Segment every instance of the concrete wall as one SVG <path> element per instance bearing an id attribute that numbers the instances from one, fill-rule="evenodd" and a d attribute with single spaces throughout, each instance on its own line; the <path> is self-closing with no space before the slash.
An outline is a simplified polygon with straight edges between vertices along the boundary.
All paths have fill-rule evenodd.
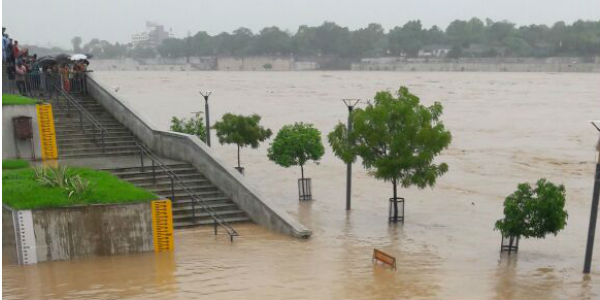
<path id="1" fill-rule="evenodd" d="M 217 58 L 217 70 L 224 71 L 291 71 L 294 67 L 294 60 L 291 58 L 271 57 L 265 56 L 258 56 L 256 57 L 221 57 Z M 271 65 L 270 69 L 264 67 L 267 65 Z"/>
<path id="2" fill-rule="evenodd" d="M 215 185 L 227 194 L 241 209 L 245 211 L 254 222 L 275 231 L 291 235 L 296 237 L 307 238 L 312 232 L 292 218 L 285 212 L 279 209 L 270 201 L 263 196 L 252 186 L 234 169 L 229 167 L 214 155 L 213 150 L 208 147 L 197 137 L 185 134 L 155 130 L 145 118 L 120 100 L 115 94 L 105 88 L 91 75 L 88 81 L 88 92 L 120 122 L 127 127 L 145 144 L 159 155 L 169 158 L 184 161 L 190 163 L 201 172 Z"/>
<path id="3" fill-rule="evenodd" d="M 2 105 L 2 159 L 13 158 L 17 158 L 15 143 L 18 148 L 20 153 L 20 157 L 24 159 L 32 159 L 32 149 L 30 140 L 17 140 L 14 135 L 14 130 L 12 122 L 12 117 L 23 116 L 27 116 L 32 117 L 33 135 L 34 149 L 36 159 L 41 159 L 41 144 L 37 119 L 36 105 Z"/>
<path id="4" fill-rule="evenodd" d="M 60 260 L 66 260 L 78 257 L 94 255 L 113 255 L 154 251 L 151 205 L 150 201 L 145 203 L 78 206 L 72 207 L 31 210 L 32 224 L 26 224 L 22 231 L 16 234 L 14 220 L 14 215 L 19 212 L 3 205 L 2 227 L 3 233 L 3 262 L 15 264 L 19 262 L 17 239 L 25 240 L 27 232 L 33 232 L 34 237 L 28 247 L 37 257 L 31 263 Z"/>
<path id="5" fill-rule="evenodd" d="M 14 222 L 13 217 L 13 210 L 3 204 L 2 209 L 2 261 L 4 265 L 5 263 L 12 264 L 17 264 L 18 260 L 16 249 L 15 230 Z"/>
<path id="6" fill-rule="evenodd" d="M 600 72 L 600 64 L 588 63 L 579 63 L 575 64 L 565 63 L 475 63 L 433 62 L 413 63 L 409 62 L 381 63 L 361 62 L 363 63 L 352 63 L 351 69 L 357 71 L 427 71 L 476 72 L 480 71 L 485 72 Z"/>
<path id="7" fill-rule="evenodd" d="M 216 57 L 190 57 L 189 63 L 186 58 L 162 58 L 140 59 L 125 58 L 121 59 L 94 59 L 90 61 L 90 69 L 100 71 L 128 71 L 132 70 L 155 71 L 181 71 L 204 70 L 214 70 L 216 67 Z"/>
<path id="8" fill-rule="evenodd" d="M 148 201 L 144 203 L 109 205 L 95 205 L 61 208 L 32 210 L 33 222 L 38 262 L 44 261 L 63 260 L 84 256 L 95 255 L 112 255 L 153 251 L 153 239 L 151 205 Z"/>

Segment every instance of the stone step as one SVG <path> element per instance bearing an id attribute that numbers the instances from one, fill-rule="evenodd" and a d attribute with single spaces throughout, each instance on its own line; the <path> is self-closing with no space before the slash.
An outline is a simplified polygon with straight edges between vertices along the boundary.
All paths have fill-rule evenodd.
<path id="1" fill-rule="evenodd" d="M 137 153 L 136 151 L 128 151 L 124 150 L 118 151 L 107 151 L 103 153 L 100 149 L 100 151 L 75 152 L 63 152 L 59 151 L 59 158 L 73 158 L 96 157 L 101 157 L 120 156 L 133 155 Z"/>
<path id="2" fill-rule="evenodd" d="M 155 183 L 151 177 L 149 180 L 136 183 L 136 186 L 143 188 L 148 189 L 152 188 L 157 190 L 166 189 L 170 189 L 171 185 L 170 179 L 166 179 L 159 180 L 158 177 Z M 190 188 L 201 188 L 205 185 L 209 185 L 214 186 L 207 180 L 202 178 L 200 179 L 193 178 L 189 179 L 186 179 L 184 182 L 185 185 Z M 177 187 L 177 184 L 174 185 Z"/>
<path id="3" fill-rule="evenodd" d="M 201 208 L 195 208 L 195 214 L 193 214 L 191 209 L 186 211 L 181 211 L 176 214 L 173 214 L 173 222 L 183 221 L 183 220 L 195 218 L 195 219 L 212 218 L 210 213 Z M 228 210 L 214 211 L 213 214 L 221 218 L 236 217 L 244 217 L 245 213 L 241 210 L 237 209 L 231 209 L 233 210 Z"/>
<path id="4" fill-rule="evenodd" d="M 215 224 L 211 217 L 210 219 L 203 220 L 199 221 L 182 221 L 174 222 L 174 228 L 181 229 L 179 228 L 184 228 L 198 226 L 211 225 Z M 227 223 L 251 222 L 251 219 L 249 217 L 245 216 L 246 217 L 241 217 L 223 218 L 223 220 Z M 218 230 L 221 231 L 220 227 Z"/>
<path id="5" fill-rule="evenodd" d="M 74 137 L 69 135 L 56 136 L 56 140 L 59 144 L 62 143 L 69 143 L 86 142 L 93 141 L 92 136 L 88 135 L 80 134 L 82 135 Z M 104 138 L 104 142 L 107 143 L 122 142 L 126 142 L 131 141 L 135 139 L 135 137 L 131 135 L 113 136 L 106 135 Z M 98 139 L 100 139 L 100 135 L 98 135 Z"/>
<path id="6" fill-rule="evenodd" d="M 84 124 L 82 125 L 79 124 L 79 121 L 75 122 L 56 122 L 55 124 L 55 128 L 58 132 L 59 131 L 63 129 L 69 129 L 74 128 L 79 129 L 83 127 L 85 129 L 95 129 L 97 128 L 84 120 Z M 100 123 L 101 126 L 108 130 L 113 129 L 126 129 L 123 125 L 118 123 L 110 124 Z"/>
<path id="7" fill-rule="evenodd" d="M 224 203 L 233 203 L 229 198 L 223 195 L 224 196 L 206 197 L 202 197 L 202 202 L 198 201 L 196 202 L 200 205 L 211 205 L 219 203 L 221 204 Z M 173 207 L 179 207 L 190 206 L 193 201 L 193 200 L 188 197 L 190 196 L 183 198 L 178 198 L 176 197 L 175 201 L 172 202 Z"/>
<path id="8" fill-rule="evenodd" d="M 228 202 L 217 202 L 209 204 L 204 206 L 209 208 L 215 211 L 224 210 L 228 210 L 237 209 L 237 205 L 230 201 Z M 177 213 L 189 211 L 193 208 L 190 202 L 189 204 L 181 206 L 173 206 L 172 210 L 174 214 Z M 200 209 L 202 208 L 196 207 L 196 209 Z"/>
<path id="9" fill-rule="evenodd" d="M 60 113 L 58 114 L 54 114 L 53 116 L 56 124 L 57 123 L 64 123 L 73 122 L 71 123 L 79 122 L 79 116 L 77 115 L 69 115 Z M 120 124 L 117 120 L 108 115 L 104 115 L 98 116 L 94 115 L 92 116 L 102 124 L 106 123 L 108 124 L 112 123 L 116 124 Z"/>
<path id="10" fill-rule="evenodd" d="M 125 174 L 129 175 L 134 174 L 144 174 L 148 173 L 147 167 L 143 173 L 142 170 L 140 166 L 133 166 L 131 167 L 116 168 L 106 169 L 106 170 L 111 172 L 115 174 Z M 188 171 L 186 170 L 191 170 L 195 171 L 195 168 L 189 164 L 183 163 L 181 164 L 167 164 L 166 167 L 167 167 L 173 171 L 183 170 Z M 162 170 L 157 166 L 157 171 Z"/>
<path id="11" fill-rule="evenodd" d="M 89 144 L 85 144 L 65 145 L 58 144 L 59 149 L 59 153 L 62 152 L 74 152 L 78 151 L 82 152 L 98 150 L 102 151 L 102 145 L 100 144 L 97 145 L 93 143 Z M 104 149 L 106 152 L 111 151 L 134 150 L 139 154 L 139 149 L 135 143 L 130 143 L 128 144 L 118 144 L 110 146 L 106 145 Z"/>
<path id="12" fill-rule="evenodd" d="M 146 160 L 144 161 L 145 167 L 146 172 L 140 172 L 130 171 L 118 172 L 112 173 L 121 178 L 129 180 L 134 180 L 139 182 L 143 182 L 155 180 L 152 174 L 152 166 L 150 161 Z M 179 177 L 183 180 L 192 179 L 205 179 L 205 177 L 194 169 L 184 168 L 175 168 L 171 170 Z M 156 180 L 170 179 L 170 176 L 164 171 L 157 166 L 155 166 L 155 172 Z"/>
<path id="13" fill-rule="evenodd" d="M 94 142 L 94 140 L 92 136 L 86 139 L 75 139 L 65 140 L 56 138 L 56 142 L 60 145 L 70 146 L 79 145 L 85 146 L 88 145 L 100 145 L 104 144 L 105 147 L 120 146 L 127 144 L 136 145 L 135 140 L 130 139 L 110 140 L 105 137 L 103 142 L 100 135 L 96 135 L 96 139 L 98 143 Z"/>
<path id="14" fill-rule="evenodd" d="M 218 190 L 212 191 L 192 191 L 192 193 L 195 197 L 199 198 L 203 201 L 209 202 L 214 200 L 209 199 L 222 200 L 223 198 L 227 199 L 220 190 L 216 189 Z M 175 200 L 179 202 L 179 201 L 183 202 L 187 201 L 191 202 L 189 193 L 183 190 L 175 189 Z M 172 197 L 170 189 L 166 191 L 162 192 L 152 191 L 154 190 L 150 189 L 153 193 L 165 197 L 170 198 Z"/>
<path id="15" fill-rule="evenodd" d="M 71 127 L 73 128 L 67 128 L 57 129 L 56 132 L 57 136 L 67 136 L 72 134 L 76 134 L 78 133 L 83 134 L 82 130 L 80 128 L 76 127 Z M 108 128 L 106 137 L 107 136 L 115 135 L 120 134 L 127 134 L 131 135 L 131 132 L 127 129 L 123 127 L 123 128 L 114 129 L 112 128 Z M 85 134 L 87 134 L 91 135 L 93 133 L 89 131 Z"/>
<path id="16" fill-rule="evenodd" d="M 212 194 L 218 194 L 222 192 L 219 189 L 213 185 L 209 183 L 210 184 L 193 185 L 185 181 L 185 185 L 187 189 L 195 194 L 198 193 L 201 197 L 201 195 Z M 169 185 L 161 187 L 155 188 L 157 187 L 146 187 L 146 189 L 151 191 L 157 194 L 166 195 L 170 195 L 171 191 L 170 183 Z M 177 194 L 183 194 L 187 195 L 187 192 L 182 189 L 179 185 L 175 184 L 174 187 L 174 191 L 177 198 Z M 143 186 L 138 186 L 141 187 Z"/>
<path id="17" fill-rule="evenodd" d="M 66 133 L 64 132 L 56 132 L 56 138 L 64 138 L 66 139 L 71 138 L 76 139 L 83 138 L 89 136 L 90 133 L 84 133 L 80 131 L 82 130 L 78 130 L 79 132 Z M 113 130 L 112 130 L 107 133 L 109 134 L 104 136 L 104 138 L 122 138 L 129 137 L 134 138 L 133 134 L 128 130 L 124 130 L 123 132 L 117 132 Z"/>

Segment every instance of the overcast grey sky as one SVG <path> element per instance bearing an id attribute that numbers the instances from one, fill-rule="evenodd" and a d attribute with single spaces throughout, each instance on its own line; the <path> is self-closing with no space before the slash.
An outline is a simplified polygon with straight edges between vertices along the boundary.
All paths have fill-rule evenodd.
<path id="1" fill-rule="evenodd" d="M 12 0 L 2 0 L 2 25 L 6 27 L 9 34 L 24 43 L 33 43 L 44 46 L 55 45 L 70 48 L 70 39 L 78 34 L 85 42 L 94 37 L 111 41 L 128 42 L 132 33 L 144 31 L 146 20 L 162 23 L 168 31 L 170 27 L 177 37 L 185 36 L 189 30 L 193 34 L 202 29 L 212 34 L 233 30 L 242 26 L 250 28 L 255 32 L 266 26 L 276 25 L 293 33 L 301 24 L 318 25 L 327 20 L 352 29 L 363 27 L 372 22 L 381 23 L 387 30 L 410 20 L 420 19 L 425 27 L 436 25 L 445 28 L 453 19 L 468 19 L 474 16 L 484 19 L 508 20 L 520 25 L 535 23 L 550 25 L 559 20 L 570 23 L 578 19 L 591 20 L 600 20 L 600 0 L 367 0 L 215 0 Z"/>

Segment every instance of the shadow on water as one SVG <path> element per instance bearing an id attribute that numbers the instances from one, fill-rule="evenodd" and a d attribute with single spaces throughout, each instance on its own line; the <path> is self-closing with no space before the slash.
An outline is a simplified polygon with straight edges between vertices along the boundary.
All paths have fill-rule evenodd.
<path id="1" fill-rule="evenodd" d="M 528 271 L 526 266 L 519 267 L 519 254 L 507 254 L 506 252 L 501 254 L 495 276 L 495 299 L 510 299 L 519 298 L 542 299 L 548 299 L 561 298 L 565 297 L 561 290 L 556 288 L 565 285 L 563 273 L 552 267 L 539 267 Z M 522 259 L 526 261 L 528 258 L 526 253 L 520 253 Z"/>

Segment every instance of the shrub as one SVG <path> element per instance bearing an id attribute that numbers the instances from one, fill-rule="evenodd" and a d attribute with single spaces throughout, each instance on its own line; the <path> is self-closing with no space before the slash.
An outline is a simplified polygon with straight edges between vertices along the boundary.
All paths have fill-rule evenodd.
<path id="1" fill-rule="evenodd" d="M 204 123 L 203 117 L 201 116 L 201 112 L 197 112 L 194 117 L 188 119 L 182 118 L 180 119 L 174 116 L 172 117 L 171 122 L 170 130 L 173 131 L 198 136 L 202 141 L 206 141 L 206 129 Z"/>
<path id="2" fill-rule="evenodd" d="M 566 224 L 568 213 L 564 210 L 565 202 L 565 187 L 562 185 L 556 185 L 542 178 L 537 181 L 535 189 L 528 183 L 523 183 L 519 184 L 517 190 L 506 198 L 504 202 L 504 218 L 499 220 L 495 224 L 495 229 L 500 231 L 504 236 L 543 238 L 549 233 L 556 235 Z"/>

